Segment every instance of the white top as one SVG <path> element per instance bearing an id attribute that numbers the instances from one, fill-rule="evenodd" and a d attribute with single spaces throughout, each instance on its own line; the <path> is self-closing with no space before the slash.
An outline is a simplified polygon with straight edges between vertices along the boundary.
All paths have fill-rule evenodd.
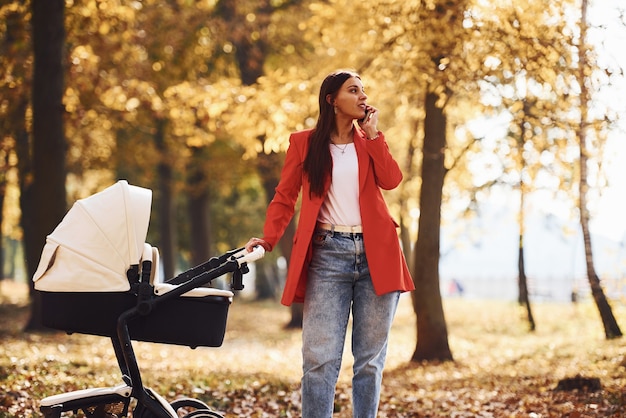
<path id="1" fill-rule="evenodd" d="M 355 148 L 354 143 L 336 145 L 331 143 L 330 148 L 333 164 L 331 185 L 326 198 L 320 210 L 318 217 L 319 222 L 345 226 L 354 226 L 361 225 L 361 220 L 359 198 L 358 161 Z"/>

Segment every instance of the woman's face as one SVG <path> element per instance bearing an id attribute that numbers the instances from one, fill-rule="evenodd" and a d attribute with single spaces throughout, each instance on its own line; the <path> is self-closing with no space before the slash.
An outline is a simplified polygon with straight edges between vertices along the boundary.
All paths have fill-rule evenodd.
<path id="1" fill-rule="evenodd" d="M 347 79 L 338 91 L 333 104 L 337 109 L 337 116 L 343 115 L 344 116 L 353 119 L 359 119 L 364 117 L 366 108 L 367 95 L 365 94 L 361 80 L 358 77 L 354 76 Z"/>

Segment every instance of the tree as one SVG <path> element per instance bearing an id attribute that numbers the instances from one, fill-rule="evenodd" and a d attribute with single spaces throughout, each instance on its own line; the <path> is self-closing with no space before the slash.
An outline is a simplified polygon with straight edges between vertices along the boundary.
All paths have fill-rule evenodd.
<path id="1" fill-rule="evenodd" d="M 203 180 L 203 169 L 210 162 L 205 158 L 196 158 L 201 148 L 215 140 L 216 121 L 229 102 L 220 103 L 222 92 L 210 85 L 214 81 L 225 80 L 222 61 L 227 54 L 219 52 L 219 44 L 212 39 L 211 14 L 212 6 L 204 4 L 180 4 L 176 1 L 136 3 L 132 5 L 112 3 L 98 11 L 90 10 L 91 4 L 80 5 L 70 24 L 85 28 L 82 33 L 90 34 L 86 39 L 76 38 L 76 62 L 80 62 L 82 81 L 91 63 L 98 63 L 93 82 L 97 95 L 86 112 L 92 115 L 97 108 L 111 128 L 100 137 L 114 137 L 112 156 L 117 166 L 117 175 L 154 189 L 153 224 L 149 237 L 160 249 L 165 277 L 172 277 L 186 252 L 190 253 L 189 262 L 196 264 L 207 259 L 210 251 L 209 237 L 205 233 L 210 229 L 208 213 L 198 218 L 195 214 L 209 207 L 207 191 L 209 185 Z M 181 228 L 180 218 L 193 225 L 184 229 L 191 235 L 189 244 L 178 232 Z M 181 194 L 188 196 L 187 211 L 194 217 L 180 216 Z M 89 90 L 79 89 L 81 99 L 89 95 Z M 211 57 L 211 65 L 207 65 L 207 57 Z"/>
<path id="2" fill-rule="evenodd" d="M 28 126 L 27 116 L 30 106 L 30 81 L 32 77 L 32 49 L 31 38 L 28 27 L 29 15 L 29 5 L 15 2 L 0 6 L 0 20 L 4 25 L 0 24 L 0 81 L 0 141 L 0 153 L 1 157 L 0 170 L 0 222 L 3 232 L 9 230 L 20 230 L 16 222 L 9 229 L 5 224 L 5 199 L 9 184 L 9 179 L 13 177 L 16 170 L 19 177 L 21 188 L 26 189 L 30 183 L 30 134 Z M 0 245 L 0 251 L 3 255 L 0 259 L 0 266 L 4 265 L 6 251 L 3 239 Z M 22 234 L 14 233 L 12 238 L 22 238 Z M 4 279 L 4 275 L 0 274 L 0 280 Z M 10 264 L 14 265 L 16 261 L 12 260 Z M 23 159 L 15 158 L 22 155 Z M 22 222 L 27 223 L 23 216 Z"/>
<path id="3" fill-rule="evenodd" d="M 48 234 L 52 232 L 67 212 L 65 184 L 66 174 L 65 162 L 66 144 L 63 120 L 64 68 L 63 62 L 65 37 L 64 22 L 65 1 L 61 0 L 32 0 L 32 20 L 34 63 L 32 98 L 33 120 L 32 172 L 33 180 L 31 187 L 22 197 L 23 216 L 33 215 L 25 222 L 32 222 L 32 227 L 24 227 L 28 276 L 33 277 Z M 41 328 L 40 307 L 35 297 L 27 329 L 32 330 Z M 32 212 L 29 207 L 36 208 Z M 22 176 L 29 174 L 21 172 Z"/>
<path id="4" fill-rule="evenodd" d="M 519 236 L 518 259 L 518 303 L 526 309 L 529 326 L 530 331 L 534 331 L 536 327 L 530 300 L 524 253 L 525 251 L 524 241 L 526 224 L 525 220 L 526 208 L 525 202 L 529 187 L 526 182 L 525 177 L 525 169 L 527 165 L 523 152 L 518 152 L 519 164 L 520 169 L 519 184 L 518 183 L 520 197 L 519 208 Z M 525 139 L 531 137 L 531 135 L 525 135 L 528 128 L 527 121 L 527 117 L 523 116 L 520 128 L 519 150 L 523 150 Z M 524 116 L 528 113 L 526 100 L 524 102 Z"/>
<path id="5" fill-rule="evenodd" d="M 590 52 L 587 45 L 587 18 L 588 0 L 582 0 L 581 5 L 580 34 L 578 49 L 578 75 L 577 79 L 580 90 L 580 121 L 576 134 L 579 144 L 579 167 L 580 171 L 579 188 L 579 216 L 584 244 L 587 275 L 593 298 L 602 320 L 606 338 L 611 339 L 621 337 L 622 333 L 602 288 L 594 266 L 589 223 L 590 216 L 587 206 L 588 179 L 587 174 L 590 150 L 588 145 L 590 129 L 589 114 L 589 107 L 591 100 L 589 89 L 588 76 L 590 72 L 588 64 L 588 56 Z"/>
<path id="6" fill-rule="evenodd" d="M 218 8 L 222 17 L 231 29 L 230 39 L 235 47 L 235 56 L 243 85 L 248 86 L 255 84 L 263 74 L 265 62 L 268 58 L 270 46 L 268 32 L 272 14 L 277 12 L 269 0 L 258 2 L 251 11 L 239 5 L 233 0 L 221 0 Z M 268 203 L 273 197 L 273 192 L 278 182 L 280 174 L 276 170 L 282 157 L 272 152 L 256 159 L 259 174 L 266 193 Z M 288 261 L 295 230 L 294 221 L 292 220 L 279 244 L 279 248 Z M 294 304 L 291 308 L 291 318 L 288 327 L 301 326 L 302 311 L 301 306 Z M 276 282 L 276 280 L 270 280 L 265 273 L 263 267 L 266 263 L 260 262 L 257 279 L 266 282 Z M 265 141 L 266 133 L 257 136 L 262 145 Z M 294 2 L 285 2 L 281 7 L 291 6 Z M 254 19 L 249 19 L 250 13 L 254 15 Z M 276 272 L 275 266 L 272 271 Z"/>
<path id="7" fill-rule="evenodd" d="M 420 211 L 418 235 L 415 247 L 413 269 L 416 288 L 413 294 L 413 303 L 417 318 L 418 341 L 411 361 L 452 360 L 452 355 L 448 342 L 448 337 L 439 284 L 439 267 L 441 208 L 443 186 L 446 169 L 444 164 L 445 156 L 447 123 L 442 104 L 439 103 L 439 95 L 435 92 L 429 92 L 426 96 L 422 171 L 422 185 L 420 193 Z"/>
<path id="8" fill-rule="evenodd" d="M 424 111 L 424 138 L 422 152 L 422 180 L 420 192 L 420 215 L 417 238 L 414 253 L 413 273 L 416 288 L 413 294 L 413 305 L 417 318 L 417 344 L 411 360 L 415 362 L 436 360 L 445 361 L 454 359 L 448 343 L 448 336 L 439 283 L 440 230 L 441 224 L 441 209 L 444 178 L 446 174 L 445 159 L 447 146 L 448 123 L 444 108 L 450 96 L 454 94 L 452 79 L 449 66 L 457 53 L 457 37 L 463 33 L 461 16 L 466 8 L 464 0 L 455 2 L 435 2 L 424 10 L 419 10 L 418 15 L 425 20 L 425 30 L 432 43 L 425 52 L 427 77 Z M 446 36 L 440 37 L 443 32 Z"/>
<path id="9" fill-rule="evenodd" d="M 486 45 L 481 45 L 480 52 L 486 56 L 487 70 L 482 84 L 483 93 L 493 105 L 495 111 L 508 115 L 511 120 L 507 134 L 492 150 L 485 146 L 485 151 L 496 155 L 501 165 L 495 177 L 479 187 L 507 184 L 519 191 L 518 286 L 518 302 L 526 309 L 530 330 L 535 330 L 535 325 L 530 302 L 525 260 L 526 202 L 531 192 L 545 186 L 535 184 L 538 177 L 547 176 L 558 178 L 562 181 L 573 176 L 560 173 L 571 171 L 571 165 L 547 160 L 541 156 L 550 153 L 556 155 L 563 152 L 563 128 L 559 121 L 561 110 L 568 105 L 555 93 L 562 73 L 569 71 L 571 60 L 569 39 L 564 35 L 566 23 L 562 17 L 569 2 L 552 3 L 547 9 L 543 2 L 529 2 L 524 11 L 514 7 L 507 7 L 495 15 L 490 7 L 483 9 L 475 8 L 472 15 L 481 22 L 476 24 L 484 38 L 490 38 L 489 49 L 483 49 Z"/>
<path id="10" fill-rule="evenodd" d="M 516 91 L 516 84 L 528 80 L 541 94 L 533 103 L 525 97 L 528 92 L 521 92 L 513 101 L 513 125 L 517 126 L 514 137 L 520 143 L 515 152 L 520 155 L 533 147 L 533 137 L 545 139 L 536 145 L 538 155 L 555 150 L 559 142 L 555 131 L 563 128 L 561 123 L 552 133 L 545 123 L 546 119 L 556 120 L 565 102 L 554 99 L 563 78 L 557 70 L 567 68 L 568 52 L 566 43 L 554 41 L 561 38 L 565 24 L 563 5 L 558 4 L 546 9 L 544 2 L 534 2 L 530 13 L 522 13 L 522 10 L 504 0 L 496 5 L 488 4 L 488 10 L 482 11 L 478 5 L 460 2 L 440 2 L 406 3 L 386 15 L 403 15 L 407 21 L 398 19 L 401 23 L 382 27 L 389 33 L 403 30 L 402 23 L 411 22 L 417 27 L 411 31 L 407 28 L 396 39 L 395 46 L 404 61 L 397 64 L 400 71 L 408 75 L 395 78 L 401 81 L 410 80 L 411 71 L 417 68 L 420 78 L 429 82 L 418 87 L 438 95 L 439 107 L 446 103 L 445 116 L 455 116 L 462 124 L 472 114 L 459 115 L 463 96 L 475 95 L 473 104 L 486 112 L 489 106 L 481 106 L 476 99 L 484 82 L 493 82 L 504 89 Z M 415 305 L 418 322 L 418 345 L 414 359 L 427 359 L 439 350 L 419 349 L 421 335 L 438 335 L 443 358 L 448 354 L 442 310 L 429 300 L 440 298 L 438 284 L 436 257 L 431 256 L 438 251 L 438 235 L 433 232 L 421 232 L 422 227 L 432 228 L 428 221 L 423 223 L 421 218 L 428 215 L 431 222 L 439 222 L 438 211 L 421 205 L 441 205 L 441 199 L 430 193 L 431 199 L 420 199 L 420 221 L 414 257 L 415 281 L 429 276 L 429 285 L 421 291 L 430 293 L 430 298 L 420 295 Z M 439 142 L 443 149 L 430 148 L 426 154 L 429 128 L 426 121 L 447 124 L 445 118 L 429 117 L 428 111 L 439 111 L 437 107 L 431 105 L 425 108 L 423 165 L 440 153 L 450 155 L 449 167 L 457 165 L 454 157 L 463 155 L 463 149 L 448 141 Z M 531 168 L 514 164 L 515 176 L 533 178 L 532 173 L 544 168 L 535 159 Z M 436 170 L 422 166 L 422 195 L 439 176 L 426 179 L 426 173 Z M 523 262 L 523 247 L 520 246 L 520 278 L 524 279 Z M 385 62 L 386 67 L 394 65 L 393 47 Z M 420 33 L 421 40 L 412 39 L 411 33 Z M 445 137 L 447 131 L 439 128 L 436 133 Z M 511 150 L 510 144 L 503 141 L 503 149 Z M 529 318 L 533 317 L 528 305 Z M 420 315 L 425 317 L 420 323 Z"/>

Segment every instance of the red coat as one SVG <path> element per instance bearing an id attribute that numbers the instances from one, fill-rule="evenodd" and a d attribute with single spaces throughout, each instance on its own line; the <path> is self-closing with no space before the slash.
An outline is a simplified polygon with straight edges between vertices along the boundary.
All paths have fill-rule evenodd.
<path id="1" fill-rule="evenodd" d="M 396 229 L 398 225 L 391 217 L 380 189 L 388 190 L 397 187 L 402 179 L 401 170 L 391 155 L 383 135 L 374 140 L 367 140 L 358 129 L 355 129 L 354 142 L 358 160 L 360 189 L 359 198 L 363 231 L 363 236 L 370 273 L 376 293 L 380 295 L 393 291 L 410 291 L 415 289 L 401 249 Z M 294 213 L 295 204 L 302 188 L 302 199 L 299 219 L 288 269 L 288 273 L 281 303 L 288 306 L 295 302 L 304 302 L 308 267 L 312 250 L 311 243 L 319 211 L 325 198 L 317 196 L 309 197 L 310 185 L 303 171 L 303 164 L 308 148 L 308 144 L 311 130 L 293 133 L 290 137 L 290 141 L 280 179 L 273 199 L 268 206 L 264 228 L 264 240 L 273 248 L 282 236 Z"/>

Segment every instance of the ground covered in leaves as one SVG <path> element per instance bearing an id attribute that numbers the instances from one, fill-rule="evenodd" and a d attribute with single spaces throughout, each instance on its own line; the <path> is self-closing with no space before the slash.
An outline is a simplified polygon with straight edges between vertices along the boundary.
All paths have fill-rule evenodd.
<path id="1" fill-rule="evenodd" d="M 606 340 L 596 307 L 589 301 L 572 304 L 537 303 L 532 307 L 538 330 L 530 334 L 521 309 L 513 302 L 448 299 L 444 302 L 450 345 L 455 361 L 438 364 L 410 364 L 416 340 L 415 319 L 409 298 L 404 296 L 392 332 L 379 417 L 626 417 L 625 339 Z M 138 343 L 134 345 L 144 383 L 169 400 L 184 396 L 200 399 L 228 417 L 299 417 L 300 336 L 298 331 L 283 329 L 289 318 L 289 310 L 275 303 L 245 302 L 236 298 L 229 312 L 228 327 L 223 347 L 193 349 L 162 344 Z M 39 417 L 38 403 L 43 397 L 76 389 L 117 385 L 121 382 L 116 360 L 109 340 L 101 337 L 58 333 L 25 334 L 21 332 L 27 313 L 22 287 L 5 281 L 0 286 L 0 417 Z M 350 417 L 350 366 L 349 341 L 337 393 L 336 417 Z M 601 390 L 555 390 L 559 381 L 566 378 L 599 379 Z M 613 310 L 624 332 L 626 328 L 626 306 L 614 301 Z"/>

